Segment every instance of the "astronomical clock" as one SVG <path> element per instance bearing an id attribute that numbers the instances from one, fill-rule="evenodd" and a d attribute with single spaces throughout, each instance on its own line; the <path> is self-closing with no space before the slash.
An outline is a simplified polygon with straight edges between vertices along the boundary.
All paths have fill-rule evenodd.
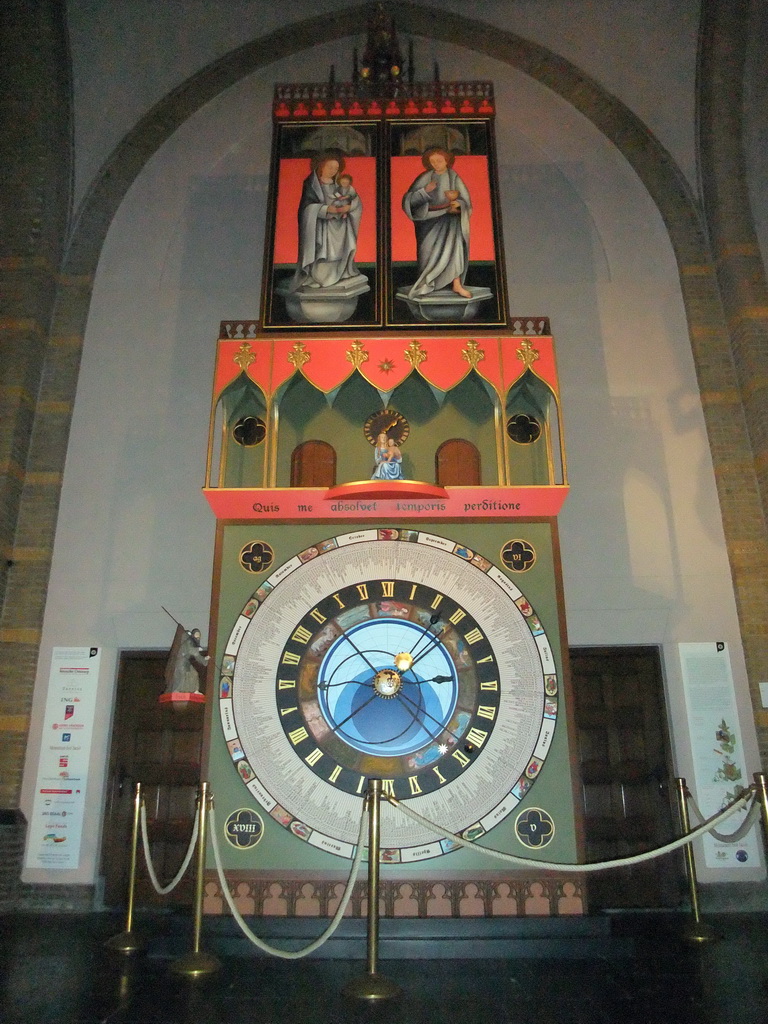
<path id="1" fill-rule="evenodd" d="M 204 776 L 212 783 L 226 876 L 261 914 L 330 914 L 355 851 L 369 778 L 432 824 L 417 823 L 389 802 L 382 803 L 382 881 L 386 914 L 401 916 L 524 914 L 580 911 L 580 881 L 499 864 L 478 852 L 483 845 L 535 860 L 575 862 L 580 850 L 571 760 L 571 715 L 556 518 L 568 490 L 553 339 L 546 316 L 514 316 L 507 312 L 493 138 L 494 97 L 491 82 L 415 83 L 407 71 L 372 79 L 357 68 L 352 82 L 281 86 L 275 92 L 273 163 L 261 318 L 222 323 L 218 341 L 205 494 L 217 519 Z M 207 910 L 217 910 L 216 879 L 212 874 Z M 470 840 L 472 848 L 460 847 L 450 835 Z"/>

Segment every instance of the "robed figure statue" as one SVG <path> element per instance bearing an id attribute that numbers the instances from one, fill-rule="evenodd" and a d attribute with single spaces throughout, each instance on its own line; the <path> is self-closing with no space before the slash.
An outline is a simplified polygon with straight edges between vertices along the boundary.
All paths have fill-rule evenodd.
<path id="1" fill-rule="evenodd" d="M 444 289 L 449 289 L 462 298 L 471 299 L 473 294 L 464 285 L 469 261 L 470 218 L 472 211 L 470 194 L 464 182 L 453 168 L 455 155 L 442 148 L 432 147 L 423 154 L 422 162 L 426 170 L 416 178 L 403 197 L 403 210 L 415 226 L 418 276 L 406 295 L 413 299 L 427 296 Z"/>
<path id="2" fill-rule="evenodd" d="M 294 292 L 307 288 L 329 288 L 340 284 L 367 283 L 367 279 L 357 270 L 354 263 L 357 246 L 357 239 L 362 213 L 362 201 L 350 182 L 352 177 L 344 174 L 344 157 L 328 154 L 322 154 L 312 161 L 312 170 L 304 181 L 298 211 L 298 224 L 299 234 L 297 267 L 289 289 Z"/>

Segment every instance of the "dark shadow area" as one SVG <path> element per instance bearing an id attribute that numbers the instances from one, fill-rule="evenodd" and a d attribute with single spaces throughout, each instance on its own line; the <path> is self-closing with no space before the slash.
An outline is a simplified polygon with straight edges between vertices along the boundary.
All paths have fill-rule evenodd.
<path id="1" fill-rule="evenodd" d="M 754 1024 L 767 1020 L 768 928 L 764 915 L 721 915 L 709 918 L 723 940 L 700 948 L 688 946 L 680 939 L 687 915 L 655 913 L 611 915 L 602 945 L 585 947 L 565 929 L 556 951 L 546 943 L 547 956 L 537 956 L 535 929 L 516 955 L 505 959 L 441 959 L 437 943 L 433 959 L 381 960 L 381 972 L 401 985 L 400 999 L 376 1005 L 352 1003 L 341 994 L 344 984 L 365 972 L 365 948 L 361 945 L 359 958 L 305 960 L 298 962 L 228 954 L 205 927 L 203 946 L 222 957 L 222 971 L 206 980 L 191 981 L 169 973 L 170 959 L 190 949 L 191 921 L 171 914 L 140 916 L 136 930 L 150 937 L 149 952 L 128 957 L 103 950 L 103 941 L 123 928 L 115 915 L 8 915 L 0 921 L 0 1018 L 7 1024 L 219 1024 L 337 1023 L 362 1021 L 421 1024 L 450 1019 L 469 1024 L 582 1024 L 708 1024 Z M 570 922 L 577 937 L 580 923 Z"/>

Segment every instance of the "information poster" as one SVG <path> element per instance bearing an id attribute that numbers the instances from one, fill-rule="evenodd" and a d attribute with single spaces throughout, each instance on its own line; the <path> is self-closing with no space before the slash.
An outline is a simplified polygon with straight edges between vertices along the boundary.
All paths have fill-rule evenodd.
<path id="1" fill-rule="evenodd" d="M 738 722 L 728 645 L 722 642 L 681 644 L 679 648 L 694 767 L 694 796 L 703 815 L 708 818 L 733 800 L 749 783 Z M 757 867 L 759 863 L 757 838 L 754 827 L 740 842 L 725 845 L 708 834 L 703 840 L 706 867 L 715 868 Z M 738 813 L 725 822 L 721 830 L 725 834 L 733 833 L 744 818 L 744 814 Z M 691 826 L 698 823 L 692 814 Z"/>
<path id="2" fill-rule="evenodd" d="M 95 711 L 101 649 L 94 647 L 57 647 L 53 649 L 34 802 L 29 824 L 26 868 L 74 869 L 79 866 L 80 849 L 86 793 L 87 777 Z"/>

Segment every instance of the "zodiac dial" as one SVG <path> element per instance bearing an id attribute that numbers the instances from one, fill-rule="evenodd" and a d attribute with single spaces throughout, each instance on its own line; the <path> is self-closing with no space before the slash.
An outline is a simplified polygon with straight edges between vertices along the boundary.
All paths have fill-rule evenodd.
<path id="1" fill-rule="evenodd" d="M 452 539 L 414 530 L 370 529 L 324 540 L 284 563 L 265 581 L 238 618 L 226 648 L 230 675 L 222 678 L 220 708 L 225 740 L 238 742 L 237 771 L 261 806 L 302 840 L 342 857 L 353 856 L 367 778 L 382 778 L 384 789 L 448 830 L 475 839 L 489 831 L 515 808 L 538 774 L 552 740 L 557 713 L 557 678 L 553 655 L 541 623 L 517 586 L 487 559 Z M 387 804 L 382 806 L 382 843 L 388 859 L 412 862 L 448 853 L 456 846 Z"/>

